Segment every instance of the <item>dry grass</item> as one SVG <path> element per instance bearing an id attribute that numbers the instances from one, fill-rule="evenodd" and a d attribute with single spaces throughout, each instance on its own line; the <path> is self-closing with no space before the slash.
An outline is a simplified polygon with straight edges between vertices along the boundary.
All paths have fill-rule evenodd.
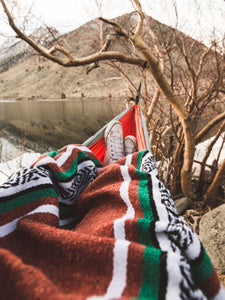
<path id="1" fill-rule="evenodd" d="M 219 275 L 219 277 L 224 287 L 225 287 L 225 274 L 223 275 Z"/>

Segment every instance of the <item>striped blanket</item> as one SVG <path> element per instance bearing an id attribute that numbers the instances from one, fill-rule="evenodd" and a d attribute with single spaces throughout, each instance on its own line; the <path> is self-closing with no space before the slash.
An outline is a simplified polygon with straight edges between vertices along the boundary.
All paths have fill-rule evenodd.
<path id="1" fill-rule="evenodd" d="M 29 168 L 24 168 L 13 174 L 5 184 L 0 186 L 0 299 L 87 299 L 91 300 L 124 299 L 218 299 L 225 299 L 225 293 L 207 254 L 196 236 L 181 216 L 177 214 L 174 204 L 168 191 L 159 179 L 155 162 L 150 152 L 144 151 L 125 157 L 113 164 L 103 167 L 89 149 L 81 145 L 68 145 L 59 151 L 45 154 Z"/>

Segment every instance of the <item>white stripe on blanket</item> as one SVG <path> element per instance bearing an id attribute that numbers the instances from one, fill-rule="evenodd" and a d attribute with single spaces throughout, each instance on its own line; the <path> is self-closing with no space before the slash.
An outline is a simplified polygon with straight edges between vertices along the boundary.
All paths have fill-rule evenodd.
<path id="1" fill-rule="evenodd" d="M 131 178 L 129 174 L 127 165 L 131 164 L 132 155 L 128 155 L 126 159 L 125 166 L 121 166 L 120 168 L 123 179 L 120 188 L 120 196 L 123 201 L 127 206 L 127 210 L 125 215 L 118 219 L 114 220 L 114 236 L 116 240 L 114 245 L 113 268 L 113 274 L 112 279 L 108 287 L 106 294 L 102 296 L 94 296 L 87 299 L 91 300 L 97 299 L 100 300 L 117 299 L 121 298 L 123 291 L 126 286 L 127 276 L 127 267 L 128 251 L 130 242 L 126 240 L 125 227 L 125 221 L 129 219 L 133 219 L 135 215 L 135 211 L 129 198 L 129 185 L 131 181 Z"/>
<path id="2" fill-rule="evenodd" d="M 48 165 L 50 163 L 56 164 L 54 163 L 56 162 L 54 158 L 53 158 L 48 155 L 47 155 L 45 156 L 38 161 L 34 164 L 34 167 L 39 167 Z"/>
<path id="3" fill-rule="evenodd" d="M 168 284 L 166 296 L 166 300 L 172 300 L 170 299 L 176 300 L 180 300 L 180 296 L 178 292 L 179 290 L 179 285 L 182 278 L 182 276 L 180 268 L 180 256 L 179 254 L 169 253 L 167 256 L 167 264 Z"/>
<path id="4" fill-rule="evenodd" d="M 153 197 L 159 217 L 159 221 L 156 222 L 155 225 L 156 236 L 162 251 L 173 251 L 170 240 L 169 240 L 164 227 L 167 227 L 169 222 L 168 218 L 168 214 L 165 207 L 161 202 L 161 193 L 159 187 L 159 180 L 157 177 L 158 173 L 157 169 L 153 169 L 151 173 L 152 185 L 152 189 Z"/>
<path id="5" fill-rule="evenodd" d="M 129 219 L 133 219 L 135 214 L 134 208 L 133 207 L 130 201 L 129 196 L 129 184 L 131 180 L 130 176 L 128 172 L 128 167 L 126 166 L 121 166 L 121 171 L 123 178 L 124 181 L 121 183 L 120 190 L 120 194 L 121 198 L 123 201 L 127 206 L 127 210 L 126 214 L 122 217 L 114 221 L 114 235 L 116 240 L 121 239 L 125 240 L 126 239 L 125 232 L 125 221 Z"/>
<path id="6" fill-rule="evenodd" d="M 126 166 L 131 165 L 132 159 L 132 154 L 130 154 L 126 156 L 125 166 L 126 164 Z"/>
<path id="7" fill-rule="evenodd" d="M 82 146 L 77 146 L 71 145 L 67 147 L 66 151 L 61 154 L 56 160 L 53 158 L 47 155 L 38 161 L 38 162 L 33 166 L 38 167 L 52 163 L 56 164 L 60 167 L 65 163 L 70 156 L 73 150 L 74 149 L 76 148 L 81 151 L 88 152 L 90 153 L 92 151 L 87 148 L 88 147 Z"/>
<path id="8" fill-rule="evenodd" d="M 191 243 L 186 251 L 185 249 L 185 253 L 188 258 L 188 259 L 193 260 L 195 260 L 198 256 L 199 258 L 199 254 L 201 251 L 201 244 L 199 239 L 196 233 L 194 231 L 193 233 L 193 237 L 192 235 L 193 240 L 192 245 Z"/>
<path id="9" fill-rule="evenodd" d="M 104 297 L 104 299 L 120 299 L 122 295 L 124 289 L 126 285 L 127 273 L 127 265 L 128 249 L 130 244 L 131 243 L 125 240 L 117 240 L 114 245 L 113 269 L 113 276 L 109 286 L 108 287 L 107 292 Z"/>
<path id="10" fill-rule="evenodd" d="M 114 245 L 113 268 L 113 274 L 112 279 L 108 287 L 106 294 L 102 296 L 93 296 L 88 298 L 87 300 L 105 300 L 116 299 L 120 299 L 123 291 L 125 287 L 126 283 L 127 260 L 127 255 L 130 242 L 129 242 L 125 240 L 117 240 Z"/>

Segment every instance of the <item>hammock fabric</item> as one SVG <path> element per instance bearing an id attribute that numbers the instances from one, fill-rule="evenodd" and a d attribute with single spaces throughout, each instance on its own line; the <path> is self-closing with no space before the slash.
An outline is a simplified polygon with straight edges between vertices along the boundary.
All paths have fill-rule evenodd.
<path id="1" fill-rule="evenodd" d="M 179 300 L 209 299 L 220 300 L 225 299 L 225 292 L 209 259 L 197 236 L 177 212 L 169 192 L 159 180 L 156 164 L 150 151 L 141 151 L 123 158 L 117 162 L 102 168 L 97 158 L 88 148 L 82 145 L 69 145 L 58 151 L 45 154 L 30 168 L 23 168 L 13 175 L 0 188 L 0 299 L 52 300 L 71 299 L 77 300 L 142 299 Z"/>
<path id="2" fill-rule="evenodd" d="M 138 151 L 145 150 L 150 150 L 150 146 L 149 141 L 146 124 L 141 110 L 137 104 L 134 105 L 125 110 L 113 119 L 119 120 L 122 125 L 123 129 L 123 139 L 128 135 L 132 135 L 136 137 L 138 145 Z M 104 139 L 103 137 L 105 129 L 108 124 L 107 124 L 102 128 L 93 136 L 87 140 L 84 144 L 86 146 L 93 152 L 101 163 L 103 163 L 105 152 Z"/>

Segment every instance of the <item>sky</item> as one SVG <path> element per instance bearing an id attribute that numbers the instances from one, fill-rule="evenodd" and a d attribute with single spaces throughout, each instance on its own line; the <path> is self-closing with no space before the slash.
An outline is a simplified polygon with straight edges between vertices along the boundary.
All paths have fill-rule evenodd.
<path id="1" fill-rule="evenodd" d="M 195 38 L 208 44 L 213 32 L 221 39 L 225 33 L 225 0 L 141 0 L 143 10 L 149 15 L 163 23 L 177 28 Z M 101 15 L 107 18 L 112 18 L 134 10 L 130 0 L 44 0 L 18 0 L 21 5 L 28 8 L 33 4 L 33 11 L 36 16 L 44 21 L 47 25 L 56 27 L 62 33 L 73 30 L 92 19 Z M 10 34 L 4 21 L 0 18 L 0 34 Z M 102 3 L 102 6 L 99 10 L 95 2 Z M 176 4 L 178 18 L 176 18 L 176 12 L 173 3 Z M 18 13 L 23 14 L 23 9 Z M 15 0 L 7 0 L 12 3 Z M 0 8 L 0 15 L 1 17 L 1 6 Z"/>

